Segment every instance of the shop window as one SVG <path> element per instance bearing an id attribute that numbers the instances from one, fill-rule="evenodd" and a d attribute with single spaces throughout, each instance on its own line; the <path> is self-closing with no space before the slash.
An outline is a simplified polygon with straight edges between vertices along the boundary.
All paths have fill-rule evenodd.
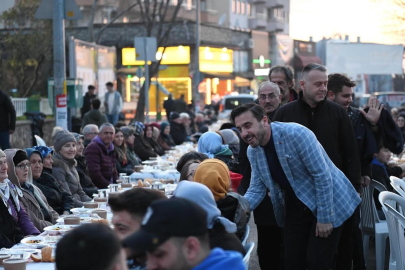
<path id="1" fill-rule="evenodd" d="M 236 13 L 236 0 L 232 0 L 232 12 L 235 13 Z"/>

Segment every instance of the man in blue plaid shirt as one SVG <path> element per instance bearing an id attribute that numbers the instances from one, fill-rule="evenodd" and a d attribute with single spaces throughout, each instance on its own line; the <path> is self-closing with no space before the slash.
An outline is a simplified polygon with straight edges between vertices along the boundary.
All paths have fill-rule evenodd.
<path id="1" fill-rule="evenodd" d="M 270 197 L 272 201 L 277 222 L 280 227 L 284 227 L 285 239 L 285 269 L 333 269 L 333 263 L 344 221 L 351 216 L 361 200 L 353 186 L 344 174 L 334 165 L 313 133 L 304 126 L 294 123 L 282 123 L 276 122 L 270 123 L 264 111 L 260 106 L 253 104 L 248 104 L 234 109 L 231 114 L 231 118 L 241 133 L 242 139 L 249 144 L 248 155 L 252 169 L 252 173 L 250 186 L 245 196 L 250 202 L 252 211 L 261 202 L 266 195 L 266 189 L 270 190 Z"/>

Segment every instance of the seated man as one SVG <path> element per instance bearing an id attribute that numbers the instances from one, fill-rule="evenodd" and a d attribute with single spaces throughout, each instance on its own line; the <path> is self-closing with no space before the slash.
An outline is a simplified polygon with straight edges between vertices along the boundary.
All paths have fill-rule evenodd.
<path id="1" fill-rule="evenodd" d="M 160 200 L 151 204 L 146 213 L 140 230 L 127 238 L 122 242 L 125 246 L 136 252 L 147 252 L 147 269 L 151 270 L 156 269 L 189 270 L 225 269 L 240 270 L 245 269 L 241 254 L 234 251 L 225 251 L 219 248 L 211 250 L 209 241 L 207 223 L 207 214 L 201 207 L 194 203 L 185 199 L 175 198 L 167 200 Z"/>
<path id="2" fill-rule="evenodd" d="M 88 147 L 86 146 L 91 143 L 91 142 L 99 133 L 99 129 L 97 125 L 93 124 L 89 124 L 83 127 L 85 128 L 82 129 L 82 133 L 84 137 L 84 147 Z"/>
<path id="3" fill-rule="evenodd" d="M 85 224 L 67 233 L 58 243 L 56 250 L 56 268 L 59 270 L 86 270 L 90 269 L 105 270 L 127 270 L 126 257 L 124 249 L 123 249 L 119 240 L 112 230 L 107 226 L 103 224 Z"/>

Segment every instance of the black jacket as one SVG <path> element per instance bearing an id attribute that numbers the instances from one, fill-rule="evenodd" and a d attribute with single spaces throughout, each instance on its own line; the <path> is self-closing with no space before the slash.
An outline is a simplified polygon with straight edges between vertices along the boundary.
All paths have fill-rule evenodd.
<path id="1" fill-rule="evenodd" d="M 164 155 L 165 154 L 164 150 L 165 151 L 154 139 L 150 138 L 144 138 L 147 140 L 154 150 L 154 152 L 160 156 Z"/>
<path id="2" fill-rule="evenodd" d="M 75 158 L 77 162 L 76 170 L 77 170 L 80 180 L 80 185 L 81 185 L 84 192 L 91 198 L 93 197 L 92 195 L 98 193 L 98 189 L 94 184 L 91 179 L 88 171 L 86 158 L 83 156 L 76 156 Z"/>
<path id="3" fill-rule="evenodd" d="M 326 99 L 318 103 L 316 107 L 312 108 L 304 101 L 302 92 L 300 92 L 298 100 L 286 104 L 279 108 L 273 120 L 283 122 L 294 122 L 302 125 L 308 128 L 313 132 L 335 166 L 341 170 L 351 182 L 355 189 L 359 192 L 361 191 L 361 174 L 360 161 L 356 139 L 351 123 L 346 111 L 339 105 Z"/>
<path id="4" fill-rule="evenodd" d="M 385 167 L 379 166 L 381 165 L 372 164 L 372 170 L 373 180 L 375 180 L 385 186 L 388 191 L 393 192 L 394 192 L 393 188 L 390 184 L 390 181 L 389 176 L 394 176 L 400 178 L 403 172 L 401 168 L 396 166 L 394 167 L 389 167 L 384 164 L 382 165 Z M 382 209 L 378 196 L 379 196 L 379 192 L 375 190 L 373 195 L 376 208 L 379 210 Z"/>
<path id="5" fill-rule="evenodd" d="M 167 115 L 168 120 L 170 116 L 170 114 L 173 110 L 173 108 L 174 100 L 171 98 L 169 98 L 163 102 L 163 106 L 166 111 Z"/>
<path id="6" fill-rule="evenodd" d="M 6 131 L 15 130 L 16 120 L 16 112 L 13 104 L 10 98 L 7 94 L 0 90 L 0 116 L 1 114 L 0 121 L 0 131 Z"/>
<path id="7" fill-rule="evenodd" d="M 351 121 L 354 131 L 356 138 L 359 151 L 360 162 L 361 166 L 361 176 L 369 176 L 371 180 L 371 163 L 373 158 L 373 154 L 378 152 L 378 147 L 374 135 L 372 131 L 369 123 L 364 117 L 359 110 L 353 107 L 348 107 L 348 115 Z"/>
<path id="8" fill-rule="evenodd" d="M 64 189 L 57 181 L 52 174 L 52 170 L 44 167 L 41 176 L 37 179 L 33 179 L 34 184 L 40 189 L 45 196 L 49 204 L 59 215 L 63 214 L 63 211 L 70 211 L 74 206 L 72 196 L 66 191 Z"/>
<path id="9" fill-rule="evenodd" d="M 150 143 L 143 138 L 144 137 L 136 136 L 135 139 L 133 148 L 135 152 L 139 157 L 142 161 L 149 160 L 150 157 L 156 157 L 157 155 L 154 151 L 153 147 L 149 144 Z"/>
<path id="10" fill-rule="evenodd" d="M 173 140 L 176 145 L 180 145 L 181 144 L 187 140 L 187 134 L 184 125 L 180 123 L 181 124 L 171 121 L 170 124 L 170 134 Z"/>
<path id="11" fill-rule="evenodd" d="M 0 208 L 0 249 L 3 248 L 10 248 L 16 244 L 18 244 L 25 236 L 22 232 L 17 222 L 13 217 L 8 211 L 8 209 L 5 205 L 1 199 Z M 12 198 L 12 196 L 9 197 Z"/>
<path id="12" fill-rule="evenodd" d="M 209 231 L 210 249 L 212 249 L 218 247 L 223 249 L 224 250 L 228 250 L 240 252 L 243 257 L 246 253 L 243 246 L 241 242 L 238 238 L 234 233 L 228 233 L 220 222 L 216 222 L 211 230 L 210 228 Z"/>
<path id="13" fill-rule="evenodd" d="M 91 103 L 93 99 L 97 97 L 96 95 L 90 95 L 88 91 L 83 98 L 83 105 L 81 109 L 81 116 L 84 117 L 84 116 L 87 112 L 91 110 Z"/>

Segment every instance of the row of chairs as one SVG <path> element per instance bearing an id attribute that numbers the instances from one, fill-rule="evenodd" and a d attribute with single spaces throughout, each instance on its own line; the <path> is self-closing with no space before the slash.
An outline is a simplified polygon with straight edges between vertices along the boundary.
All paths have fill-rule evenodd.
<path id="1" fill-rule="evenodd" d="M 403 209 L 405 209 L 405 182 L 399 178 L 391 177 L 390 180 L 393 187 L 401 196 L 388 192 L 384 185 L 374 180 L 372 180 L 369 186 L 364 189 L 361 207 L 361 227 L 363 234 L 364 255 L 367 258 L 370 236 L 375 237 L 376 253 L 376 269 L 380 270 L 384 269 L 384 264 L 386 244 L 386 240 L 389 236 L 390 242 L 390 253 L 389 270 L 405 270 L 405 237 L 404 233 L 405 223 L 405 219 Z M 386 219 L 381 219 L 375 205 L 373 195 L 376 189 L 379 193 L 379 200 L 382 206 L 382 209 Z"/>

